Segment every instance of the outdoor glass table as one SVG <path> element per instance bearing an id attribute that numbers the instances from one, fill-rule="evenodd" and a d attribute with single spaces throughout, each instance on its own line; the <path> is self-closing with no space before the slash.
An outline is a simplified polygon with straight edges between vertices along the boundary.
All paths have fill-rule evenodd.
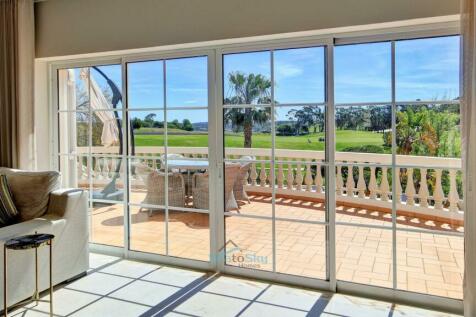
<path id="1" fill-rule="evenodd" d="M 210 163 L 206 160 L 196 160 L 198 161 L 173 159 L 167 161 L 168 167 L 168 169 L 173 169 L 200 170 L 204 170 L 208 169 Z"/>

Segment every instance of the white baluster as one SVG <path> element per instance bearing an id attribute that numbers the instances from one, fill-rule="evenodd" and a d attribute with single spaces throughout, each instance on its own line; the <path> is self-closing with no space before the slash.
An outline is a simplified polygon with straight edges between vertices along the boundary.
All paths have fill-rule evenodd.
<path id="1" fill-rule="evenodd" d="M 112 160 L 111 158 L 111 162 L 110 173 L 111 177 L 115 176 L 116 172 L 117 163 L 117 159 L 113 158 Z"/>
<path id="2" fill-rule="evenodd" d="M 265 163 L 263 162 L 261 162 L 261 168 L 259 176 L 260 180 L 260 185 L 261 187 L 265 187 L 266 185 L 267 176 L 265 168 Z"/>
<path id="3" fill-rule="evenodd" d="M 256 167 L 256 163 L 252 163 L 251 168 L 250 174 L 251 182 L 252 185 L 255 186 L 257 185 L 257 178 L 258 176 Z"/>
<path id="4" fill-rule="evenodd" d="M 429 194 L 427 180 L 427 169 L 423 168 L 420 168 L 421 179 L 420 180 L 420 188 L 418 193 L 418 197 L 420 201 L 420 206 L 423 207 L 428 207 L 428 198 Z"/>
<path id="5" fill-rule="evenodd" d="M 343 181 L 341 169 L 341 166 L 337 166 L 337 170 L 336 185 L 336 194 L 337 196 L 341 196 L 343 193 Z"/>
<path id="6" fill-rule="evenodd" d="M 104 179 L 109 179 L 109 162 L 110 161 L 106 158 L 101 159 L 103 160 L 102 172 Z"/>
<path id="7" fill-rule="evenodd" d="M 389 187 L 387 171 L 387 167 L 382 167 L 382 178 L 380 186 L 380 197 L 382 201 L 388 201 L 389 199 L 389 194 L 388 196 L 389 191 Z"/>
<path id="8" fill-rule="evenodd" d="M 287 189 L 292 190 L 293 188 L 294 181 L 294 177 L 293 173 L 292 164 L 290 163 L 288 164 L 287 177 L 286 179 L 287 183 Z"/>
<path id="9" fill-rule="evenodd" d="M 451 169 L 449 170 L 450 182 L 450 188 L 448 196 L 449 206 L 449 211 L 454 212 L 458 211 L 459 194 L 457 190 L 456 174 L 456 170 L 455 169 Z"/>
<path id="10" fill-rule="evenodd" d="M 407 200 L 406 204 L 410 206 L 413 206 L 415 203 L 415 195 L 416 193 L 414 185 L 413 176 L 413 168 L 408 168 L 407 171 L 407 184 L 405 192 L 406 198 L 407 196 Z"/>
<path id="11" fill-rule="evenodd" d="M 77 170 L 77 175 L 78 181 L 84 179 L 83 161 L 82 157 L 78 157 Z"/>
<path id="12" fill-rule="evenodd" d="M 313 180 L 312 175 L 311 169 L 311 165 L 310 163 L 306 163 L 306 171 L 305 180 L 304 180 L 306 185 L 306 189 L 308 192 L 312 191 Z"/>
<path id="13" fill-rule="evenodd" d="M 363 166 L 359 166 L 358 169 L 358 184 L 357 182 L 358 196 L 360 198 L 365 198 L 366 184 L 364 178 L 364 170 Z"/>
<path id="14" fill-rule="evenodd" d="M 278 163 L 278 169 L 277 180 L 277 184 L 278 188 L 283 188 L 284 178 L 283 169 L 283 165 L 282 163 Z"/>
<path id="15" fill-rule="evenodd" d="M 301 163 L 298 162 L 297 164 L 296 181 L 296 189 L 300 191 L 302 190 L 303 178 L 301 167 Z"/>
<path id="16" fill-rule="evenodd" d="M 316 191 L 317 193 L 321 193 L 322 192 L 323 180 L 321 172 L 321 167 L 318 165 L 316 165 L 316 175 L 315 179 Z"/>
<path id="17" fill-rule="evenodd" d="M 370 169 L 370 175 L 369 186 L 368 184 L 370 194 L 369 197 L 371 199 L 376 199 L 377 197 L 377 193 L 378 189 L 376 177 L 376 168 L 373 166 L 371 166 Z"/>
<path id="18" fill-rule="evenodd" d="M 392 200 L 395 199 L 397 204 L 401 202 L 402 187 L 401 185 L 400 174 L 400 170 L 398 167 L 395 171 L 395 177 L 396 185 L 395 183 L 396 189 L 396 197 L 392 197 Z"/>
<path id="19" fill-rule="evenodd" d="M 354 191 L 354 187 L 353 170 L 353 166 L 349 165 L 348 167 L 347 165 L 347 172 L 346 191 L 346 195 L 350 197 L 353 197 Z"/>
<path id="20" fill-rule="evenodd" d="M 435 175 L 435 186 L 434 190 L 433 197 L 435 203 L 434 207 L 438 210 L 443 210 L 444 193 L 442 187 L 441 181 L 442 177 L 442 170 L 440 169 L 435 169 L 434 173 Z"/>
<path id="21" fill-rule="evenodd" d="M 270 169 L 267 175 L 267 179 L 269 186 L 273 186 L 274 176 L 275 178 L 274 174 L 275 176 L 274 169 L 274 164 L 270 164 Z"/>
<path id="22" fill-rule="evenodd" d="M 95 179 L 98 180 L 102 180 L 103 178 L 101 165 L 100 160 L 99 158 L 95 158 Z"/>

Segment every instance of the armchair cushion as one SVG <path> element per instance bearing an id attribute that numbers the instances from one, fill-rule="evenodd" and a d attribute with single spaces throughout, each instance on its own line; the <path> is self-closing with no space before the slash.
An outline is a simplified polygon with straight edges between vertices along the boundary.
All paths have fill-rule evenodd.
<path id="1" fill-rule="evenodd" d="M 60 174 L 54 171 L 34 172 L 18 170 L 6 168 L 0 168 L 0 174 L 6 175 L 11 191 L 13 195 L 13 199 L 18 210 L 22 221 L 30 220 L 44 215 L 47 211 L 50 193 L 59 188 L 59 182 Z"/>

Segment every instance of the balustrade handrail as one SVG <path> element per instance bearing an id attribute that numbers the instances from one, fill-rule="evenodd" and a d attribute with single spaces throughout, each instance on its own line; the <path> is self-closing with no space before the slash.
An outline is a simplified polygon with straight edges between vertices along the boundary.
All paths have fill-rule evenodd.
<path id="1" fill-rule="evenodd" d="M 396 155 L 396 161 L 399 166 L 423 166 L 427 168 L 461 169 L 461 158 L 452 158 L 425 156 L 405 155 Z M 392 165 L 392 154 L 386 154 L 367 153 L 349 152 L 342 152 L 336 151 L 335 156 L 337 162 L 362 163 L 388 165 Z M 275 154 L 278 160 L 287 160 L 321 161 L 325 158 L 325 151 L 275 149 Z M 259 159 L 268 159 L 271 155 L 271 150 L 262 148 L 225 148 L 225 154 L 236 158 L 242 155 L 251 155 L 255 156 Z M 168 153 L 178 153 L 186 155 L 197 155 L 204 156 L 208 155 L 208 147 L 168 147 Z M 153 156 L 155 155 L 160 156 L 165 152 L 163 147 L 143 146 L 135 147 L 135 152 L 137 156 L 146 155 Z M 103 147 L 97 146 L 91 148 L 91 154 L 97 154 L 112 155 L 118 153 L 119 147 Z M 88 147 L 77 147 L 75 152 L 79 155 L 87 155 L 89 151 Z"/>

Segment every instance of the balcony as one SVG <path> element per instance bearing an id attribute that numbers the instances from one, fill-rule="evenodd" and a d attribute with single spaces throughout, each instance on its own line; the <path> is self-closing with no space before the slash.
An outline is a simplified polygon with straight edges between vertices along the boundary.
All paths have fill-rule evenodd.
<path id="1" fill-rule="evenodd" d="M 392 288 L 392 208 L 395 203 L 397 228 L 406 230 L 397 231 L 397 289 L 462 299 L 463 257 L 463 237 L 457 234 L 463 232 L 462 198 L 459 193 L 461 160 L 457 159 L 433 157 L 399 156 L 400 174 L 395 183 L 397 196 L 392 198 L 391 155 L 336 152 L 336 267 L 338 279 L 348 281 Z M 276 272 L 319 278 L 326 278 L 326 226 L 312 224 L 308 221 L 325 221 L 326 174 L 323 167 L 324 152 L 276 149 L 277 162 L 273 173 L 265 162 L 269 159 L 269 149 L 246 149 L 246 154 L 256 156 L 261 161 L 252 163 L 244 185 L 251 202 L 240 202 L 240 210 L 229 211 L 225 220 L 226 236 L 247 251 L 272 259 L 271 224 L 266 218 L 271 217 L 272 187 L 274 182 L 276 197 Z M 169 233 L 168 255 L 203 260 L 209 260 L 210 236 L 208 214 L 170 210 L 167 229 L 165 224 L 164 213 L 159 211 L 150 213 L 145 209 L 131 206 L 131 249 L 140 251 L 164 254 L 166 248 L 164 240 L 166 229 Z M 92 240 L 97 243 L 123 246 L 123 204 L 95 204 L 92 214 Z M 92 157 L 93 171 L 91 175 L 93 187 L 100 188 L 110 182 L 116 163 L 115 159 Z M 154 168 L 160 168 L 160 148 L 148 147 L 135 147 L 141 161 Z M 132 172 L 129 179 L 131 189 L 130 200 L 141 202 L 147 189 L 140 177 Z M 169 153 L 179 153 L 187 157 L 206 158 L 209 149 L 195 147 L 169 148 Z M 88 169 L 83 160 L 73 161 L 76 180 L 79 185 L 88 188 Z M 245 151 L 239 148 L 226 148 L 226 158 L 233 159 L 241 157 Z M 114 148 L 92 147 L 92 153 L 105 156 L 118 151 Z M 257 269 L 272 270 L 273 262 L 268 260 Z M 87 149 L 78 148 L 78 157 L 87 153 Z M 434 230 L 431 232 L 413 232 L 412 229 Z M 126 177 L 122 163 L 121 176 Z M 351 170 L 353 177 L 348 177 Z"/>

